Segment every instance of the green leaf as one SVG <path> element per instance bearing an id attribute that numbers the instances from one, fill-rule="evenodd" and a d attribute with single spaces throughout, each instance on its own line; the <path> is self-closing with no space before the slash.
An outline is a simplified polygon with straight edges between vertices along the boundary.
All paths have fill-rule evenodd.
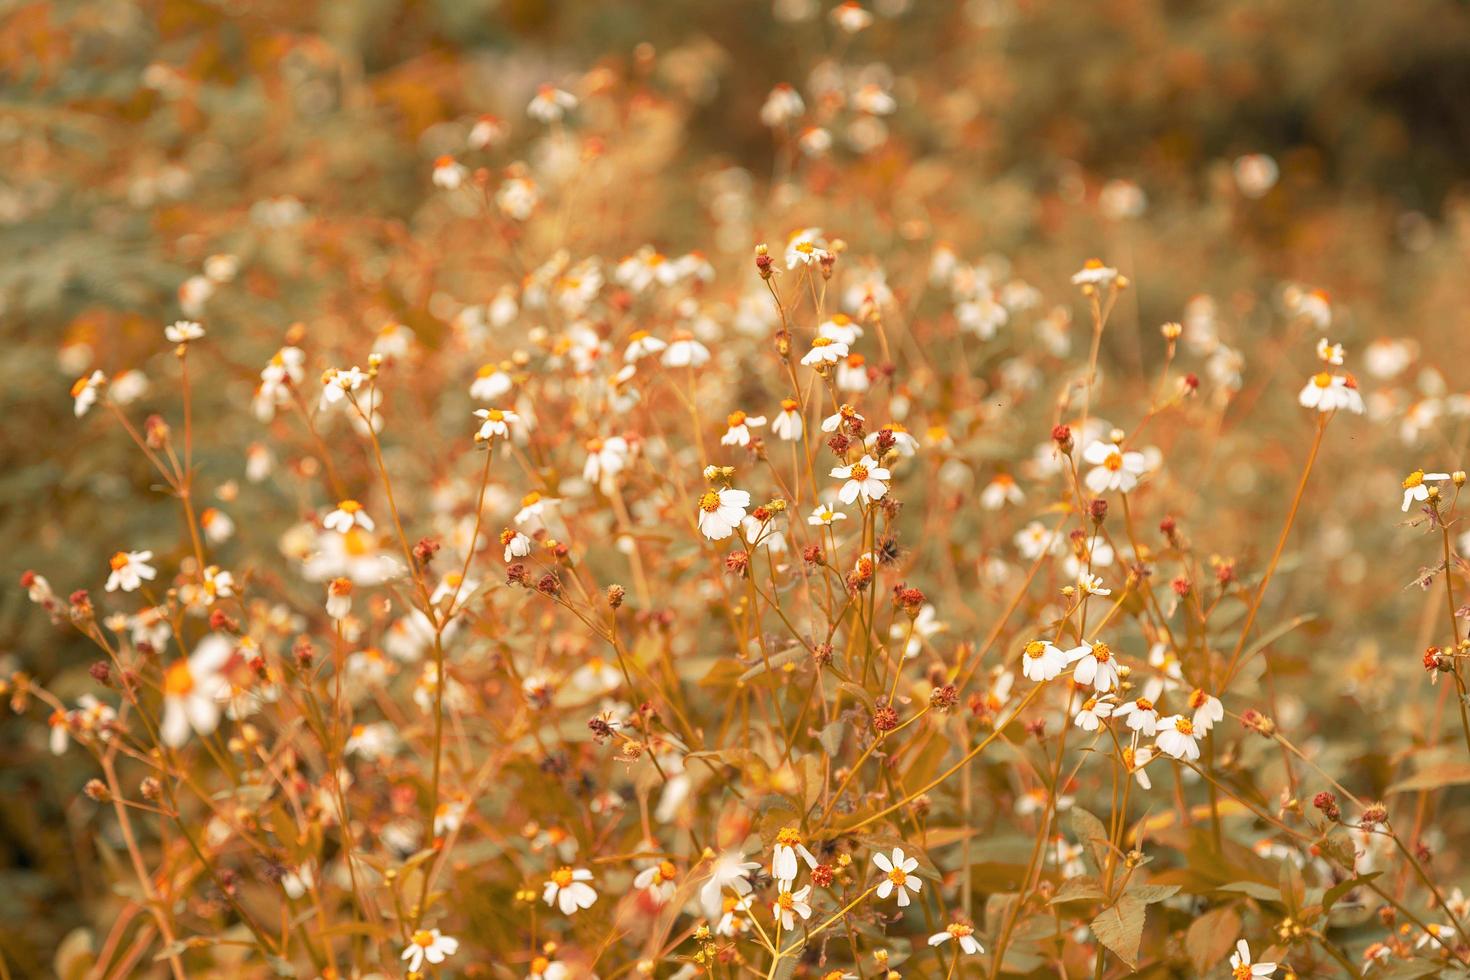
<path id="1" fill-rule="evenodd" d="M 1074 901 L 1098 901 L 1104 898 L 1105 894 L 1097 879 L 1091 876 L 1082 876 L 1075 878 L 1071 878 L 1062 883 L 1050 903 L 1054 905 Z"/>
<path id="2" fill-rule="evenodd" d="M 1148 904 L 1161 902 L 1173 896 L 1181 890 L 1180 886 L 1176 884 L 1134 884 L 1126 890 L 1126 894 L 1133 895 Z"/>
<path id="3" fill-rule="evenodd" d="M 1450 762 L 1437 764 L 1427 767 L 1407 778 L 1389 786 L 1384 795 L 1400 793 L 1431 790 L 1451 785 L 1470 783 L 1470 764 Z"/>
<path id="4" fill-rule="evenodd" d="M 1100 942 L 1121 959 L 1131 969 L 1136 967 L 1145 919 L 1146 903 L 1135 896 L 1124 893 L 1114 905 L 1100 913 L 1091 923 L 1091 929 Z"/>
<path id="5" fill-rule="evenodd" d="M 1354 889 L 1366 884 L 1379 876 L 1382 872 L 1375 871 L 1365 875 L 1351 878 L 1331 887 L 1325 892 L 1321 903 L 1324 911 L 1330 911 L 1333 906 L 1347 894 Z"/>
<path id="6" fill-rule="evenodd" d="M 1090 869 L 1095 873 L 1105 867 L 1111 847 L 1106 829 L 1097 817 L 1083 808 L 1074 806 L 1070 812 L 1070 821 L 1073 832 L 1084 847 L 1086 855 L 1090 857 Z"/>
<path id="7" fill-rule="evenodd" d="M 1185 939 L 1186 951 L 1197 974 L 1202 976 L 1225 958 L 1239 937 L 1242 923 L 1239 916 L 1233 908 L 1226 906 L 1208 911 L 1195 920 L 1188 928 Z"/>
<path id="8" fill-rule="evenodd" d="M 1256 881 L 1238 881 L 1219 886 L 1219 891 L 1238 892 L 1259 900 L 1277 903 L 1281 902 L 1282 896 L 1279 888 L 1270 886 Z"/>

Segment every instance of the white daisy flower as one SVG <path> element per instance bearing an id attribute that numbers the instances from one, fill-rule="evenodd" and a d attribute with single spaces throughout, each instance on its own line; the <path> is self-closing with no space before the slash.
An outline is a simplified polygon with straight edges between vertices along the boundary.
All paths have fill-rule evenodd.
<path id="1" fill-rule="evenodd" d="M 1102 693 L 1118 689 L 1120 683 L 1117 660 L 1106 643 L 1100 642 L 1083 641 L 1080 645 L 1067 652 L 1068 663 L 1075 663 L 1074 678 L 1081 684 L 1092 684 L 1097 692 Z"/>
<path id="2" fill-rule="evenodd" d="M 1114 713 L 1115 709 L 1111 693 L 1090 698 L 1083 704 L 1075 716 L 1074 723 L 1077 727 L 1090 732 L 1098 731 L 1102 723 Z"/>
<path id="3" fill-rule="evenodd" d="M 794 881 L 799 871 L 798 857 L 805 862 L 809 869 L 815 869 L 818 863 L 816 859 L 806 847 L 798 830 L 792 827 L 787 827 L 778 832 L 773 851 L 772 874 L 777 880 L 789 883 Z"/>
<path id="4" fill-rule="evenodd" d="M 537 93 L 527 107 L 528 117 L 547 124 L 561 120 L 566 113 L 577 106 L 578 100 L 574 95 L 549 84 L 539 86 Z"/>
<path id="5" fill-rule="evenodd" d="M 165 328 L 164 333 L 166 340 L 175 344 L 183 344 L 205 337 L 205 331 L 199 323 L 189 320 L 180 320 Z"/>
<path id="6" fill-rule="evenodd" d="M 1191 720 L 1182 715 L 1172 715 L 1159 720 L 1156 741 L 1158 749 L 1174 758 L 1191 761 L 1197 760 L 1200 756 L 1199 737 Z"/>
<path id="7" fill-rule="evenodd" d="M 812 909 L 808 901 L 812 888 L 809 884 L 794 892 L 790 890 L 791 882 L 787 880 L 778 880 L 778 895 L 773 905 L 773 916 L 779 919 L 782 930 L 791 931 L 795 929 L 795 917 L 799 915 L 802 920 L 810 919 Z"/>
<path id="8" fill-rule="evenodd" d="M 984 952 L 984 948 L 974 937 L 974 927 L 961 921 L 949 924 L 945 929 L 930 936 L 927 944 L 932 947 L 936 947 L 951 940 L 957 941 L 963 952 L 970 955 L 977 955 Z"/>
<path id="9" fill-rule="evenodd" d="M 834 364 L 848 356 L 849 350 L 848 345 L 824 336 L 819 336 L 813 339 L 811 348 L 807 354 L 802 357 L 801 364 L 807 366 L 820 366 L 830 364 Z"/>
<path id="10" fill-rule="evenodd" d="M 808 525 L 819 526 L 830 526 L 836 521 L 847 519 L 847 515 L 839 511 L 835 511 L 829 504 L 823 503 L 815 509 L 807 521 Z"/>
<path id="11" fill-rule="evenodd" d="M 1146 737 L 1154 737 L 1157 733 L 1160 716 L 1153 701 L 1146 697 L 1141 697 L 1120 705 L 1114 713 L 1115 717 L 1125 719 L 1128 727 Z"/>
<path id="12" fill-rule="evenodd" d="M 432 181 L 435 186 L 447 190 L 454 190 L 462 186 L 469 173 L 468 169 L 457 161 L 451 156 L 446 155 L 436 158 L 432 175 Z"/>
<path id="13" fill-rule="evenodd" d="M 708 539 L 718 541 L 729 537 L 746 516 L 746 509 L 750 503 L 750 494 L 746 491 L 727 488 L 722 490 L 707 490 L 701 497 L 699 503 L 698 527 Z"/>
<path id="14" fill-rule="evenodd" d="M 1143 453 L 1135 451 L 1125 451 L 1115 443 L 1097 440 L 1088 445 L 1082 457 L 1094 467 L 1086 476 L 1085 483 L 1094 494 L 1117 490 L 1125 493 L 1130 492 L 1137 486 L 1139 478 L 1147 471 L 1147 460 Z"/>
<path id="15" fill-rule="evenodd" d="M 916 894 L 921 890 L 922 881 L 911 873 L 919 866 L 916 858 L 906 857 L 902 848 L 894 847 L 891 858 L 880 852 L 873 855 L 873 862 L 885 876 L 883 881 L 877 886 L 876 895 L 880 900 L 888 898 L 891 893 L 897 892 L 896 900 L 900 908 L 908 906 L 911 901 L 910 891 Z"/>
<path id="16" fill-rule="evenodd" d="M 589 908 L 596 902 L 598 895 L 589 882 L 593 880 L 593 874 L 587 869 L 573 869 L 567 866 L 563 866 L 553 873 L 545 884 L 543 892 L 543 900 L 548 906 L 556 905 L 564 915 L 571 915 L 580 910 Z"/>
<path id="17" fill-rule="evenodd" d="M 505 439 L 510 437 L 510 425 L 519 422 L 519 415 L 513 411 L 498 409 L 478 409 L 473 414 L 482 421 L 475 437 L 477 442 L 487 442 L 497 437 Z"/>
<path id="18" fill-rule="evenodd" d="M 751 440 L 750 429 L 765 426 L 767 419 L 763 416 L 750 416 L 742 411 L 737 411 L 730 414 L 727 419 L 727 430 L 721 438 L 721 445 L 748 446 Z"/>
<path id="19" fill-rule="evenodd" d="M 221 670 L 234 654 L 235 642 L 222 633 L 210 633 L 198 643 L 189 657 L 176 660 L 165 669 L 162 683 L 164 704 L 160 732 L 164 744 L 179 748 L 187 742 L 191 730 L 201 735 L 211 734 L 218 726 L 220 718 L 220 701 L 229 697 L 231 686 Z"/>
<path id="20" fill-rule="evenodd" d="M 1230 960 L 1232 971 L 1232 977 L 1236 980 L 1247 980 L 1251 977 L 1268 977 L 1273 975 L 1278 967 L 1275 962 L 1253 963 L 1248 943 L 1245 939 L 1239 939 L 1236 945 L 1236 952 L 1231 955 Z"/>
<path id="21" fill-rule="evenodd" d="M 1355 382 L 1343 376 L 1320 372 L 1312 377 L 1301 390 L 1298 397 L 1299 404 L 1325 414 L 1342 409 L 1361 415 L 1364 411 L 1364 402 Z"/>
<path id="22" fill-rule="evenodd" d="M 1210 731 L 1215 724 L 1223 720 L 1224 712 L 1222 703 L 1215 697 L 1206 693 L 1200 689 L 1194 689 L 1189 698 L 1189 706 L 1193 710 L 1192 723 L 1195 730 L 1202 735 Z"/>
<path id="23" fill-rule="evenodd" d="M 728 889 L 740 896 L 748 896 L 753 888 L 747 879 L 751 872 L 760 870 L 761 865 L 757 862 L 745 861 L 739 852 L 729 851 L 718 856 L 711 864 L 710 876 L 700 890 L 700 899 L 706 918 L 714 919 L 722 913 L 724 892 Z M 743 908 L 749 910 L 748 902 Z"/>
<path id="24" fill-rule="evenodd" d="M 1407 512 L 1414 502 L 1425 502 L 1429 497 L 1429 485 L 1450 479 L 1450 473 L 1426 473 L 1422 470 L 1416 470 L 1408 475 L 1402 482 L 1403 495 L 1402 506 L 1402 511 Z"/>
<path id="25" fill-rule="evenodd" d="M 630 335 L 629 342 L 624 352 L 624 359 L 626 363 L 633 363 L 645 357 L 664 351 L 668 345 L 663 341 L 653 336 L 647 331 L 639 330 Z"/>
<path id="26" fill-rule="evenodd" d="M 105 591 L 112 592 L 120 589 L 125 592 L 130 592 L 140 589 L 143 580 L 151 581 L 156 578 L 157 572 L 149 563 L 153 556 L 151 550 L 131 552 L 116 552 L 109 561 L 111 571 L 105 586 Z"/>
<path id="27" fill-rule="evenodd" d="M 359 527 L 366 531 L 372 532 L 376 526 L 357 500 L 350 499 L 339 502 L 338 507 L 324 518 L 322 524 L 325 529 L 347 534 L 354 527 Z"/>
<path id="28" fill-rule="evenodd" d="M 886 495 L 890 476 L 889 470 L 878 466 L 876 460 L 865 454 L 859 462 L 843 467 L 833 468 L 830 472 L 830 477 L 846 481 L 838 493 L 839 500 L 846 504 L 851 504 L 860 497 L 865 504 L 871 503 Z"/>
<path id="29" fill-rule="evenodd" d="M 421 972 L 425 962 L 432 964 L 442 963 L 446 958 L 455 954 L 459 946 L 459 940 L 441 934 L 438 928 L 430 930 L 419 930 L 413 933 L 408 944 L 403 951 L 401 959 L 408 963 L 409 970 L 416 973 Z"/>
<path id="30" fill-rule="evenodd" d="M 1057 677 L 1068 664 L 1068 654 L 1049 641 L 1038 639 L 1028 643 L 1024 649 L 1022 658 L 1023 676 L 1035 682 L 1049 681 Z"/>
<path id="31" fill-rule="evenodd" d="M 94 370 L 91 374 L 78 379 L 71 388 L 70 393 L 74 400 L 74 415 L 79 418 L 85 415 L 96 402 L 100 388 L 107 383 L 107 379 L 103 372 Z"/>
<path id="32" fill-rule="evenodd" d="M 801 438 L 803 431 L 803 419 L 800 413 L 798 402 L 790 398 L 782 400 L 780 413 L 774 419 L 771 426 L 773 434 L 785 441 L 795 441 Z"/>

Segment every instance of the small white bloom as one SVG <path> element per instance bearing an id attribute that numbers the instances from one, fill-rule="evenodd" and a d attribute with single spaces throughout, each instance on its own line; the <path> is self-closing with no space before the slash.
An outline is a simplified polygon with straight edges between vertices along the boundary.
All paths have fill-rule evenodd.
<path id="1" fill-rule="evenodd" d="M 1147 460 L 1143 453 L 1135 451 L 1125 451 L 1114 443 L 1098 440 L 1091 443 L 1084 452 L 1083 458 L 1094 467 L 1086 476 L 1085 483 L 1094 494 L 1117 490 L 1125 493 L 1130 492 L 1137 486 L 1139 478 L 1147 471 Z"/>
<path id="2" fill-rule="evenodd" d="M 1236 952 L 1231 955 L 1230 962 L 1234 977 L 1240 980 L 1246 980 L 1250 977 L 1268 977 L 1273 975 L 1278 967 L 1275 962 L 1253 963 L 1248 943 L 1245 939 L 1239 939 L 1236 945 Z"/>
<path id="3" fill-rule="evenodd" d="M 1024 649 L 1022 658 L 1023 674 L 1028 679 L 1039 682 L 1052 680 L 1059 675 L 1068 663 L 1068 654 L 1049 641 L 1037 639 L 1028 643 Z"/>
<path id="4" fill-rule="evenodd" d="M 1414 502 L 1423 502 L 1429 499 L 1429 485 L 1450 479 L 1450 473 L 1426 473 L 1422 470 L 1416 470 L 1408 475 L 1402 482 L 1403 495 L 1402 502 L 1402 511 L 1407 512 Z"/>
<path id="5" fill-rule="evenodd" d="M 951 940 L 957 941 L 964 953 L 971 955 L 978 955 L 984 952 L 984 948 L 974 937 L 974 928 L 967 923 L 957 922 L 949 924 L 945 929 L 930 936 L 927 944 L 933 948 Z"/>
<path id="6" fill-rule="evenodd" d="M 165 328 L 164 333 L 165 337 L 169 342 L 177 344 L 184 344 L 194 340 L 200 339 L 205 336 L 205 331 L 199 323 L 189 320 L 180 320 Z"/>
<path id="7" fill-rule="evenodd" d="M 403 951 L 401 959 L 408 963 L 408 967 L 411 972 L 421 972 L 425 962 L 437 965 L 456 953 L 460 942 L 452 937 L 443 936 L 438 928 L 430 930 L 419 930 L 413 933 L 408 944 Z"/>
<path id="8" fill-rule="evenodd" d="M 722 490 L 707 490 L 701 497 L 699 503 L 698 527 L 708 539 L 716 541 L 728 538 L 744 519 L 750 502 L 750 494 L 746 491 L 726 488 Z"/>
<path id="9" fill-rule="evenodd" d="M 919 866 L 916 858 L 906 857 L 902 848 L 894 847 L 891 858 L 880 852 L 873 855 L 873 862 L 884 875 L 884 880 L 877 886 L 876 895 L 880 900 L 888 898 L 891 893 L 897 892 L 896 899 L 899 907 L 907 907 L 911 902 L 910 890 L 916 894 L 921 890 L 922 881 L 911 873 Z"/>
<path id="10" fill-rule="evenodd" d="M 1159 720 L 1156 744 L 1161 751 L 1177 759 L 1192 761 L 1200 758 L 1199 737 L 1191 720 L 1181 715 L 1173 715 Z"/>
<path id="11" fill-rule="evenodd" d="M 349 499 L 339 502 L 338 507 L 324 518 L 322 523 L 324 528 L 346 534 L 355 526 L 369 532 L 374 530 L 375 524 L 356 500 Z"/>
<path id="12" fill-rule="evenodd" d="M 543 901 L 549 906 L 555 904 L 563 914 L 571 915 L 580 910 L 590 908 L 596 901 L 598 897 L 596 892 L 588 882 L 593 880 L 593 874 L 587 869 L 574 869 L 565 866 L 552 873 L 551 877 L 545 884 L 543 892 Z"/>
<path id="13" fill-rule="evenodd" d="M 143 580 L 151 581 L 156 578 L 157 572 L 149 563 L 153 555 L 152 551 L 139 551 L 135 552 L 116 552 L 109 561 L 111 571 L 104 590 L 110 593 L 119 589 L 125 592 L 130 592 L 140 589 Z"/>
<path id="14" fill-rule="evenodd" d="M 561 120 L 568 111 L 576 107 L 578 103 L 577 98 L 570 93 L 548 84 L 539 87 L 537 93 L 529 104 L 527 110 L 528 116 L 543 123 L 551 123 Z"/>
<path id="15" fill-rule="evenodd" d="M 1098 693 L 1105 693 L 1117 689 L 1120 684 L 1117 661 L 1107 643 L 1085 641 L 1067 653 L 1068 662 L 1077 664 L 1073 675 L 1079 684 L 1091 684 Z"/>
<path id="16" fill-rule="evenodd" d="M 876 460 L 865 454 L 859 462 L 843 467 L 833 468 L 830 472 L 831 477 L 846 481 L 840 490 L 838 496 L 843 503 L 850 504 L 860 497 L 865 504 L 871 503 L 886 496 L 890 474 L 888 469 L 878 466 Z"/>

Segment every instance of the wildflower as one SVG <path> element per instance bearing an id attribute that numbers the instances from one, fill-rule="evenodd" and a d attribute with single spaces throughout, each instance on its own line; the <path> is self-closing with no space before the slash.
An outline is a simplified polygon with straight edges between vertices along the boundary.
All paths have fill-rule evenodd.
<path id="1" fill-rule="evenodd" d="M 1354 381 L 1348 377 L 1330 374 L 1324 371 L 1313 376 L 1301 390 L 1298 397 L 1299 404 L 1326 414 L 1344 408 L 1356 414 L 1362 414 L 1364 410 L 1363 401 Z"/>
<path id="2" fill-rule="evenodd" d="M 1088 573 L 1084 573 L 1078 577 L 1077 586 L 1079 591 L 1088 596 L 1110 596 L 1112 590 L 1103 586 L 1103 581 L 1099 576 Z"/>
<path id="3" fill-rule="evenodd" d="M 1206 693 L 1200 689 L 1194 689 L 1189 698 L 1189 706 L 1193 710 L 1192 723 L 1196 731 L 1202 734 L 1209 732 L 1217 722 L 1223 721 L 1224 711 L 1222 703 L 1215 697 Z"/>
<path id="4" fill-rule="evenodd" d="M 94 370 L 91 374 L 78 379 L 72 387 L 70 393 L 74 400 L 74 415 L 79 418 L 85 415 L 96 402 L 100 388 L 108 382 L 102 371 Z"/>
<path id="5" fill-rule="evenodd" d="M 435 161 L 432 177 L 433 184 L 441 189 L 454 190 L 460 187 L 468 175 L 468 169 L 450 156 L 439 156 Z"/>
<path id="6" fill-rule="evenodd" d="M 1422 470 L 1416 470 L 1409 474 L 1402 482 L 1403 494 L 1402 511 L 1407 512 L 1413 503 L 1427 501 L 1430 495 L 1429 484 L 1450 480 L 1450 473 L 1426 473 Z"/>
<path id="7" fill-rule="evenodd" d="M 876 460 L 865 454 L 859 462 L 843 467 L 832 468 L 830 475 L 834 478 L 846 481 L 838 493 L 839 500 L 846 504 L 850 504 L 860 497 L 866 505 L 884 497 L 888 489 L 887 481 L 891 478 L 889 470 L 878 466 Z"/>
<path id="8" fill-rule="evenodd" d="M 587 869 L 573 869 L 567 866 L 563 866 L 553 873 L 544 886 L 543 901 L 549 906 L 554 904 L 566 915 L 572 915 L 578 910 L 590 908 L 598 898 L 596 891 L 587 883 L 593 880 L 593 874 Z"/>
<path id="9" fill-rule="evenodd" d="M 1057 677 L 1069 662 L 1067 653 L 1048 641 L 1038 639 L 1030 642 L 1024 647 L 1022 662 L 1024 677 L 1037 682 L 1048 681 Z"/>
<path id="10" fill-rule="evenodd" d="M 154 555 L 150 550 L 131 552 L 116 552 L 109 561 L 111 571 L 105 586 L 105 591 L 112 592 L 120 589 L 125 592 L 137 591 L 141 586 L 143 580 L 151 581 L 156 578 L 157 571 L 148 563 Z"/>
<path id="11" fill-rule="evenodd" d="M 180 320 L 165 328 L 164 333 L 166 340 L 175 344 L 186 344 L 191 341 L 203 338 L 206 333 L 199 323 L 189 320 Z"/>
<path id="12" fill-rule="evenodd" d="M 1123 761 L 1129 767 L 1140 787 L 1146 790 L 1152 790 L 1151 780 L 1146 770 L 1146 766 L 1154 757 L 1154 750 L 1146 745 L 1142 745 L 1135 749 L 1125 746 L 1123 750 Z"/>
<path id="13" fill-rule="evenodd" d="M 1111 701 L 1112 695 L 1108 694 L 1090 698 L 1085 702 L 1074 718 L 1074 725 L 1088 732 L 1098 731 L 1102 722 L 1115 712 L 1115 704 Z"/>
<path id="14" fill-rule="evenodd" d="M 1326 337 L 1318 338 L 1316 349 L 1317 357 L 1328 365 L 1341 366 L 1344 361 L 1343 348 L 1341 344 L 1330 344 Z"/>
<path id="15" fill-rule="evenodd" d="M 219 701 L 230 694 L 230 684 L 221 671 L 234 654 L 235 642 L 225 634 L 211 633 L 198 642 L 189 658 L 176 660 L 165 669 L 162 682 L 164 707 L 160 733 L 165 744 L 178 748 L 187 742 L 191 729 L 201 735 L 211 734 L 218 726 L 220 718 Z"/>
<path id="16" fill-rule="evenodd" d="M 634 879 L 634 887 L 646 890 L 657 904 L 663 904 L 673 897 L 676 889 L 677 869 L 671 862 L 666 861 L 642 870 Z"/>
<path id="17" fill-rule="evenodd" d="M 726 896 L 722 901 L 722 913 L 715 928 L 717 934 L 724 937 L 732 938 L 749 930 L 747 916 L 754 903 L 754 895 L 746 895 L 742 897 Z"/>
<path id="18" fill-rule="evenodd" d="M 818 335 L 851 347 L 863 333 L 862 328 L 846 315 L 838 313 L 818 326 Z"/>
<path id="19" fill-rule="evenodd" d="M 352 499 L 339 501 L 338 507 L 323 519 L 322 524 L 325 529 L 347 535 L 355 526 L 371 533 L 375 528 L 375 524 L 362 507 L 360 503 Z"/>
<path id="20" fill-rule="evenodd" d="M 1159 715 L 1156 707 L 1152 701 L 1144 696 L 1118 706 L 1115 717 L 1125 718 L 1128 727 L 1146 737 L 1153 737 L 1158 729 Z"/>
<path id="21" fill-rule="evenodd" d="M 836 521 L 847 519 L 847 514 L 834 510 L 830 505 L 823 503 L 816 508 L 808 519 L 807 524 L 817 526 L 830 526 Z"/>
<path id="22" fill-rule="evenodd" d="M 1239 939 L 1236 945 L 1236 952 L 1230 956 L 1230 963 L 1234 980 L 1248 980 L 1252 977 L 1268 977 L 1273 975 L 1277 968 L 1277 964 L 1273 962 L 1259 963 L 1252 963 L 1249 945 L 1245 939 Z"/>
<path id="23" fill-rule="evenodd" d="M 349 578 L 339 577 L 331 580 L 328 585 L 328 591 L 326 605 L 327 614 L 334 620 L 344 620 L 349 616 L 351 611 L 353 584 Z"/>
<path id="24" fill-rule="evenodd" d="M 761 122 L 768 127 L 777 128 L 785 125 L 801 115 L 805 110 L 805 104 L 794 88 L 785 82 L 776 85 L 768 95 L 760 111 Z"/>
<path id="25" fill-rule="evenodd" d="M 910 891 L 916 894 L 921 890 L 922 881 L 911 873 L 918 867 L 917 858 L 905 857 L 905 852 L 900 848 L 894 847 L 891 858 L 881 852 L 873 855 L 873 862 L 885 876 L 877 887 L 876 894 L 880 900 L 888 898 L 891 893 L 897 891 L 896 901 L 900 908 L 908 906 L 911 902 Z"/>
<path id="26" fill-rule="evenodd" d="M 1004 473 L 996 475 L 981 493 L 980 499 L 982 507 L 988 510 L 998 510 L 1007 503 L 1018 504 L 1024 502 L 1025 496 L 1011 475 Z"/>
<path id="27" fill-rule="evenodd" d="M 686 331 L 677 331 L 663 353 L 660 362 L 666 367 L 698 367 L 708 362 L 710 355 L 707 348 Z"/>
<path id="28" fill-rule="evenodd" d="M 1105 287 L 1111 285 L 1117 281 L 1119 277 L 1117 269 L 1105 266 L 1100 260 L 1093 258 L 1087 260 L 1083 268 L 1072 276 L 1071 280 L 1074 285 L 1097 287 Z"/>
<path id="29" fill-rule="evenodd" d="M 813 266 L 830 257 L 826 241 L 822 238 L 820 228 L 807 228 L 794 233 L 788 241 L 785 253 L 785 260 L 788 269 L 794 269 L 800 266 Z"/>
<path id="30" fill-rule="evenodd" d="M 759 870 L 761 865 L 756 862 L 745 861 L 739 852 L 729 851 L 718 856 L 711 864 L 710 875 L 701 889 L 700 898 L 707 918 L 714 918 L 721 913 L 723 893 L 727 888 L 742 896 L 750 894 L 752 887 L 748 879 L 751 872 Z"/>
<path id="31" fill-rule="evenodd" d="M 510 375 L 494 364 L 484 364 L 477 370 L 475 378 L 470 387 L 470 396 L 477 401 L 492 401 L 511 391 L 513 384 Z"/>
<path id="32" fill-rule="evenodd" d="M 1199 737 L 1191 720 L 1181 715 L 1172 715 L 1159 720 L 1156 744 L 1159 749 L 1174 758 L 1190 761 L 1196 760 L 1200 757 Z"/>
<path id="33" fill-rule="evenodd" d="M 228 515 L 216 508 L 210 507 L 200 512 L 199 521 L 207 540 L 216 545 L 226 542 L 234 535 L 235 525 L 233 521 Z"/>
<path id="34" fill-rule="evenodd" d="M 643 358 L 663 351 L 668 346 L 664 341 L 652 336 L 648 331 L 640 330 L 630 335 L 629 342 L 624 352 L 624 359 L 626 363 L 633 363 Z"/>
<path id="35" fill-rule="evenodd" d="M 811 348 L 807 354 L 802 357 L 801 364 L 808 366 L 821 366 L 829 364 L 834 364 L 848 355 L 848 345 L 824 336 L 819 336 L 813 339 Z"/>
<path id="36" fill-rule="evenodd" d="M 750 503 L 750 495 L 746 491 L 727 488 L 719 491 L 711 489 L 704 492 L 699 501 L 698 527 L 709 540 L 718 541 L 729 537 L 746 516 L 746 509 Z"/>
<path id="37" fill-rule="evenodd" d="M 766 418 L 762 416 L 748 416 L 744 411 L 737 411 L 730 414 L 727 419 L 727 430 L 721 439 L 721 445 L 730 445 L 747 446 L 750 442 L 750 428 L 761 427 L 766 424 Z"/>
<path id="38" fill-rule="evenodd" d="M 560 502 L 556 499 L 545 497 L 538 492 L 532 491 L 522 498 L 521 507 L 513 519 L 516 524 L 526 527 L 534 532 L 544 527 L 544 523 L 548 510 Z"/>
<path id="39" fill-rule="evenodd" d="M 505 180 L 496 191 L 495 200 L 497 207 L 504 216 L 517 221 L 526 221 L 531 215 L 539 202 L 540 196 L 538 186 L 531 178 L 521 175 L 514 175 Z"/>
<path id="40" fill-rule="evenodd" d="M 528 537 L 520 532 L 507 528 L 499 536 L 504 549 L 504 561 L 508 563 L 517 558 L 525 557 L 530 554 L 532 543 Z"/>
<path id="41" fill-rule="evenodd" d="M 1045 554 L 1055 554 L 1061 544 L 1061 534 L 1039 521 L 1031 521 L 1013 537 L 1013 542 L 1024 559 L 1035 560 Z"/>
<path id="42" fill-rule="evenodd" d="M 773 851 L 772 874 L 776 879 L 789 883 L 795 880 L 799 870 L 797 862 L 798 856 L 813 870 L 817 864 L 816 859 L 804 845 L 801 835 L 795 828 L 789 827 L 782 829 L 777 836 Z"/>
<path id="43" fill-rule="evenodd" d="M 803 431 L 803 421 L 798 402 L 790 398 L 782 400 L 780 412 L 773 421 L 771 426 L 773 434 L 785 441 L 795 441 L 801 438 Z"/>
<path id="44" fill-rule="evenodd" d="M 576 107 L 578 103 L 577 98 L 570 93 L 548 84 L 540 85 L 537 92 L 527 107 L 527 116 L 544 123 L 551 123 L 559 121 L 565 116 L 566 112 Z"/>
<path id="45" fill-rule="evenodd" d="M 1118 688 L 1119 680 L 1117 660 L 1106 643 L 1100 642 L 1084 641 L 1066 654 L 1068 662 L 1077 664 L 1073 675 L 1080 684 L 1092 684 L 1097 692 L 1104 693 Z"/>
<path id="46" fill-rule="evenodd" d="M 854 0 L 846 0 L 831 11 L 830 16 L 833 22 L 842 30 L 850 34 L 855 34 L 871 25 L 873 21 L 872 14 L 865 10 Z"/>
<path id="47" fill-rule="evenodd" d="M 813 886 L 807 885 L 794 892 L 790 890 L 791 881 L 778 879 L 778 894 L 773 906 L 773 914 L 779 921 L 783 930 L 792 931 L 795 927 L 795 916 L 799 915 L 802 920 L 809 919 L 813 911 L 807 900 Z"/>
<path id="48" fill-rule="evenodd" d="M 1094 467 L 1086 476 L 1085 483 L 1092 492 L 1099 494 L 1114 490 L 1129 493 L 1136 487 L 1139 479 L 1147 470 L 1147 460 L 1143 453 L 1135 451 L 1123 451 L 1119 445 L 1098 440 L 1091 443 L 1083 453 L 1083 458 Z"/>
<path id="49" fill-rule="evenodd" d="M 430 930 L 419 930 L 413 933 L 408 944 L 403 951 L 401 959 L 408 963 L 409 970 L 416 973 L 421 971 L 425 962 L 436 965 L 456 953 L 459 946 L 459 940 L 441 934 L 438 928 Z"/>
<path id="50" fill-rule="evenodd" d="M 838 411 L 824 419 L 821 428 L 823 432 L 836 432 L 841 426 L 846 425 L 850 427 L 855 424 L 860 427 L 865 420 L 864 416 L 858 413 L 851 405 L 844 404 L 839 407 Z"/>
<path id="51" fill-rule="evenodd" d="M 927 944 L 933 948 L 951 940 L 956 940 L 964 953 L 971 955 L 978 955 L 984 952 L 984 948 L 974 937 L 974 927 L 966 922 L 956 922 L 948 925 L 945 929 L 930 936 Z"/>

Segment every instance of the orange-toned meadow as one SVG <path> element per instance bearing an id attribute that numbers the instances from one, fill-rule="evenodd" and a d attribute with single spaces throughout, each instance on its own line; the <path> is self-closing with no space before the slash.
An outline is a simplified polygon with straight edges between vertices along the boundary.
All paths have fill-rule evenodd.
<path id="1" fill-rule="evenodd" d="M 0 784 L 0 976 L 599 977 L 1470 977 L 1466 788 L 1470 783 L 1470 529 L 1461 525 L 1470 412 L 1463 270 L 1470 238 L 1459 106 L 1470 19 L 1461 7 L 1291 6 L 794 0 L 656 8 L 630 3 L 23 5 L 5 14 L 0 205 L 3 414 Z"/>

